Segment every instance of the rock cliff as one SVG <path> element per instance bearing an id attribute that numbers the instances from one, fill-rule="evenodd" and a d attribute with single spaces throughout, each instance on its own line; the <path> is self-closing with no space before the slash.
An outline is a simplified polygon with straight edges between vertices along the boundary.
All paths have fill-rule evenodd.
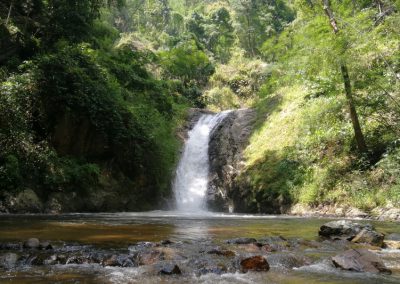
<path id="1" fill-rule="evenodd" d="M 240 197 L 238 195 L 239 191 L 239 186 L 236 179 L 240 174 L 244 167 L 243 152 L 247 145 L 256 117 L 256 111 L 252 109 L 241 109 L 232 112 L 215 128 L 211 134 L 209 146 L 210 174 L 210 179 L 207 194 L 207 204 L 209 209 L 213 211 L 222 211 L 226 212 L 239 209 L 246 205 L 241 203 Z"/>

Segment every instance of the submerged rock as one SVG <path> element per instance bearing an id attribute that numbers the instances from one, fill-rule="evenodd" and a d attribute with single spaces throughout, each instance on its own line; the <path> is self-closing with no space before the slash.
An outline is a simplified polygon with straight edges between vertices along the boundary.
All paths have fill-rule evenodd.
<path id="1" fill-rule="evenodd" d="M 257 241 L 256 239 L 252 238 L 233 238 L 235 239 L 226 240 L 225 242 L 228 244 L 247 244 L 256 243 Z"/>
<path id="2" fill-rule="evenodd" d="M 221 256 L 230 257 L 232 257 L 236 255 L 234 251 L 217 248 L 215 248 L 210 250 L 206 253 L 211 254 L 213 254 Z"/>
<path id="3" fill-rule="evenodd" d="M 150 250 L 152 251 L 147 251 L 141 252 L 138 256 L 138 261 L 139 265 L 149 265 L 154 264 L 161 261 L 165 259 L 164 254 L 162 251 L 156 250 Z"/>
<path id="4" fill-rule="evenodd" d="M 9 269 L 14 268 L 17 264 L 18 258 L 19 258 L 17 254 L 13 253 L 5 253 L 7 254 L 0 255 L 0 268 Z"/>
<path id="5" fill-rule="evenodd" d="M 286 253 L 284 254 L 280 253 L 278 254 L 272 254 L 267 256 L 267 260 L 270 265 L 270 266 L 283 267 L 289 269 L 295 268 L 296 267 L 300 267 L 309 264 L 309 263 L 304 257 L 293 254 L 289 253 L 291 254 Z"/>
<path id="6" fill-rule="evenodd" d="M 383 273 L 392 273 L 388 268 L 387 269 L 379 257 L 365 249 L 351 249 L 333 257 L 332 256 L 332 260 L 335 266 L 343 269 L 358 272 Z"/>
<path id="7" fill-rule="evenodd" d="M 22 248 L 22 244 L 20 243 L 0 243 L 0 250 L 20 250 Z"/>
<path id="8" fill-rule="evenodd" d="M 268 271 L 270 268 L 269 264 L 266 259 L 262 256 L 254 256 L 240 260 L 240 267 L 241 271 L 245 273 L 248 271 Z"/>
<path id="9" fill-rule="evenodd" d="M 319 234 L 320 236 L 332 239 L 342 239 L 351 240 L 364 229 L 373 230 L 373 226 L 370 224 L 362 224 L 347 220 L 340 220 L 338 221 L 332 221 L 325 224 L 320 227 Z"/>
<path id="10" fill-rule="evenodd" d="M 39 247 L 39 249 L 46 250 L 52 250 L 53 248 L 53 246 L 49 243 L 51 242 L 43 241 L 45 242 L 40 242 Z"/>
<path id="11" fill-rule="evenodd" d="M 178 265 L 174 264 L 167 264 L 163 266 L 159 273 L 161 274 L 168 275 L 173 275 L 173 274 L 177 275 L 182 273 Z"/>
<path id="12" fill-rule="evenodd" d="M 221 275 L 225 273 L 227 273 L 227 269 L 225 265 L 220 264 L 216 266 L 214 266 L 204 267 L 198 270 L 197 274 L 200 275 L 209 274 L 209 273 Z"/>

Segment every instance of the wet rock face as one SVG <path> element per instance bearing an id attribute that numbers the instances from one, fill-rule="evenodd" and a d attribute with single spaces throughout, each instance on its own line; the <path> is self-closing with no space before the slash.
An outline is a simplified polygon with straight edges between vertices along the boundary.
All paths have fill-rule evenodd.
<path id="1" fill-rule="evenodd" d="M 196 108 L 190 108 L 188 111 L 186 119 L 186 123 L 185 123 L 178 129 L 176 134 L 179 139 L 183 142 L 188 138 L 188 132 L 193 129 L 193 128 L 203 114 L 213 114 L 213 112 L 207 110 Z"/>
<path id="2" fill-rule="evenodd" d="M 231 112 L 227 116 L 213 131 L 210 136 L 209 150 L 210 170 L 210 179 L 207 194 L 207 205 L 210 210 L 228 212 L 230 206 L 236 209 L 245 207 L 239 193 L 241 186 L 239 186 L 237 178 L 239 176 L 244 164 L 243 159 L 243 151 L 248 144 L 248 140 L 251 134 L 256 117 L 256 111 L 252 109 L 242 109 Z"/>
<path id="3" fill-rule="evenodd" d="M 351 249 L 331 258 L 335 266 L 343 269 L 358 272 L 383 273 L 392 273 L 383 263 L 380 258 L 365 249 Z"/>

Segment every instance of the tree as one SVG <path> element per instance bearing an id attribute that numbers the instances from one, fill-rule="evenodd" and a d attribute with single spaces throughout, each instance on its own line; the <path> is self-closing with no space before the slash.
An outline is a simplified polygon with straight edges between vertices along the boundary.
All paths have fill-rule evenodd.
<path id="1" fill-rule="evenodd" d="M 351 83 L 346 63 L 343 58 L 340 63 L 340 67 L 344 85 L 345 93 L 348 105 L 353 128 L 358 149 L 360 153 L 367 153 L 368 150 L 366 145 L 365 140 L 360 124 L 353 97 Z M 322 2 L 325 13 L 329 19 L 331 27 L 336 35 L 338 35 L 340 31 L 335 17 L 330 5 L 330 0 L 321 0 Z"/>

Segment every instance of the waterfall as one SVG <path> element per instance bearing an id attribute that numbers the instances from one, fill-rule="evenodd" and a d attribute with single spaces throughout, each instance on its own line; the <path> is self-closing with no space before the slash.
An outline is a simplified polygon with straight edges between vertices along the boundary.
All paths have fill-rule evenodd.
<path id="1" fill-rule="evenodd" d="M 216 126 L 225 118 L 229 111 L 225 111 L 217 114 L 203 114 L 194 127 L 188 134 L 188 139 L 185 144 L 184 149 L 177 168 L 175 179 L 173 185 L 173 189 L 176 201 L 176 207 L 178 211 L 200 212 L 206 210 L 205 201 L 205 195 L 207 190 L 209 170 L 209 164 L 208 149 L 211 130 Z"/>

